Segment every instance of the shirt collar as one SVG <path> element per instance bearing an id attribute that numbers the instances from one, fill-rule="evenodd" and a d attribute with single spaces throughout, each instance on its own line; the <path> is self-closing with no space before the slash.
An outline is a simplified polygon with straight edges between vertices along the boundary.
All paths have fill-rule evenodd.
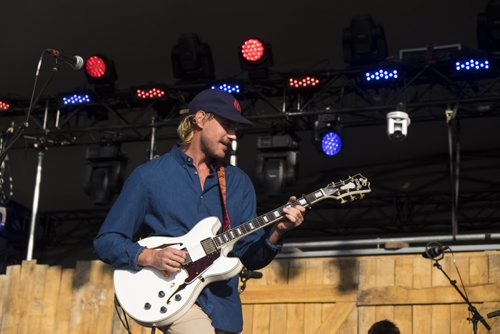
<path id="1" fill-rule="evenodd" d="M 173 156 L 176 161 L 181 165 L 187 164 L 189 165 L 193 165 L 193 159 L 189 156 L 181 149 L 180 149 L 179 145 L 174 145 L 171 150 L 170 152 Z M 216 170 L 216 164 L 211 162 L 210 167 L 211 173 L 214 173 Z"/>

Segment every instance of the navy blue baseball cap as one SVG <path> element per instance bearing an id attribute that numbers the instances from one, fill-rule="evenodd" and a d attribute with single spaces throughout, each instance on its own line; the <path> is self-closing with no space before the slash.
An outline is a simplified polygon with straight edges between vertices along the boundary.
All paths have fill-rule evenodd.
<path id="1" fill-rule="evenodd" d="M 206 89 L 196 95 L 188 105 L 189 113 L 193 114 L 201 110 L 212 113 L 226 119 L 237 123 L 250 125 L 253 123 L 241 115 L 241 108 L 239 102 L 230 94 L 218 89 Z"/>

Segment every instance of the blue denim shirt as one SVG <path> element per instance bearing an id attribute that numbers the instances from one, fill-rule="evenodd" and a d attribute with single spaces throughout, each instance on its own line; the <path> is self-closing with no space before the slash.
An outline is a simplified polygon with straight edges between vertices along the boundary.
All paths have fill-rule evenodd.
<path id="1" fill-rule="evenodd" d="M 223 212 L 215 166 L 211 166 L 211 171 L 202 190 L 198 174 L 191 158 L 175 145 L 170 152 L 135 169 L 128 178 L 118 198 L 111 209 L 94 242 L 94 247 L 98 257 L 116 268 L 139 270 L 143 268 L 137 264 L 137 259 L 142 247 L 131 239 L 143 223 L 148 225 L 155 235 L 164 235 L 174 237 L 182 236 L 192 229 L 200 220 L 209 216 L 216 216 L 223 222 Z M 241 303 L 238 293 L 238 276 L 227 280 L 211 283 L 202 291 L 197 302 L 212 320 L 213 327 L 227 331 L 236 332 L 242 331 L 242 318 Z M 237 167 L 228 164 L 225 168 L 227 191 L 227 208 L 232 228 L 256 217 L 256 201 L 254 188 L 248 176 Z M 267 232 L 260 230 L 238 241 L 230 255 L 237 256 L 248 269 L 253 270 L 261 268 L 270 263 L 282 245 L 272 245 L 267 239 Z"/>

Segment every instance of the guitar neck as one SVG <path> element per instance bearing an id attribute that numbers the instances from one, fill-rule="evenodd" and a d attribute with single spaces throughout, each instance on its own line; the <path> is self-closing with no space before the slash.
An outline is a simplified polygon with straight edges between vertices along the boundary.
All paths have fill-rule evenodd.
<path id="1" fill-rule="evenodd" d="M 289 203 L 274 210 L 266 213 L 240 225 L 234 228 L 227 230 L 213 238 L 214 243 L 218 249 L 224 245 L 235 241 L 274 223 L 285 217 L 284 208 L 291 207 L 298 205 L 300 205 L 307 208 L 327 197 L 322 188 L 316 191 L 302 197 L 291 203 Z"/>

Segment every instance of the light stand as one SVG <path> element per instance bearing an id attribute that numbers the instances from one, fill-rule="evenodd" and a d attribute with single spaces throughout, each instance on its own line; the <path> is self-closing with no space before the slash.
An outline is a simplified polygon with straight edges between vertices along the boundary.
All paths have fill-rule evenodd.
<path id="1" fill-rule="evenodd" d="M 468 306 L 468 310 L 472 313 L 472 317 L 468 317 L 467 320 L 471 321 L 473 326 L 473 334 L 477 334 L 477 324 L 479 320 L 489 332 L 492 329 L 483 317 L 478 311 L 475 306 L 474 307 L 468 298 L 458 287 L 456 283 L 456 280 L 452 280 L 444 270 L 438 261 L 443 257 L 433 260 L 436 262 L 432 265 L 443 273 L 450 283 L 460 295 Z"/>

